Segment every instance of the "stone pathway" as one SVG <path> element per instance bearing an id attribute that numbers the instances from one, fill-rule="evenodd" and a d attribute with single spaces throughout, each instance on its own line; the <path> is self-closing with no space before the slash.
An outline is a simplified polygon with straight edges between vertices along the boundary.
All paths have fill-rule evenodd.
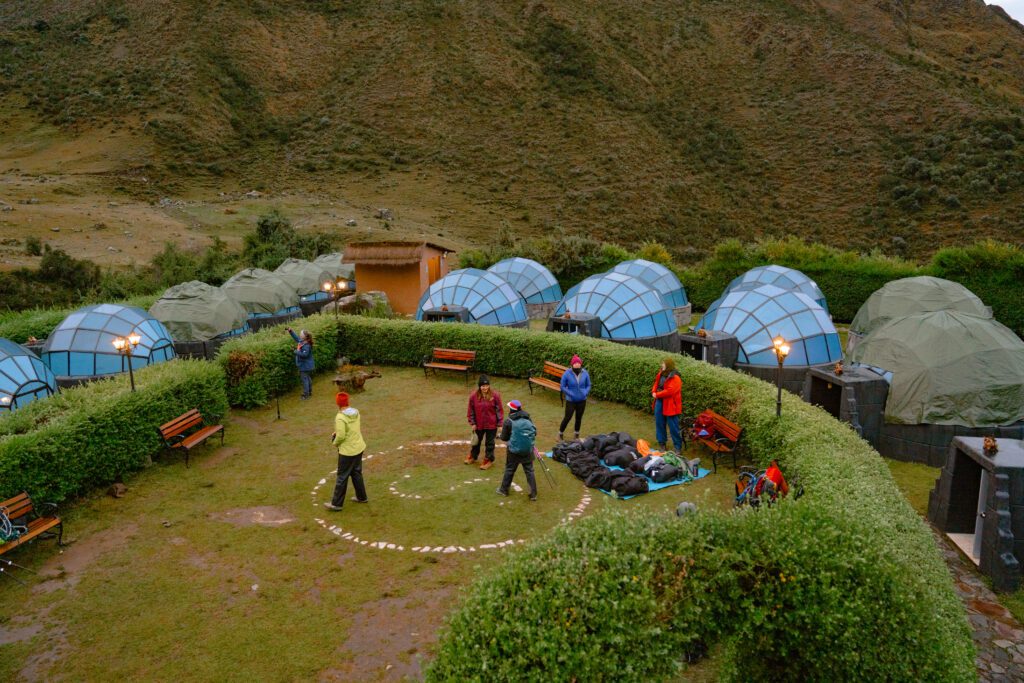
<path id="1" fill-rule="evenodd" d="M 977 651 L 976 663 L 979 682 L 984 683 L 1011 683 L 1024 681 L 1024 627 L 1000 604 L 992 591 L 988 588 L 973 564 L 968 560 L 943 536 L 936 534 L 938 543 L 953 576 L 957 593 L 965 605 L 973 632 L 973 637 Z"/>

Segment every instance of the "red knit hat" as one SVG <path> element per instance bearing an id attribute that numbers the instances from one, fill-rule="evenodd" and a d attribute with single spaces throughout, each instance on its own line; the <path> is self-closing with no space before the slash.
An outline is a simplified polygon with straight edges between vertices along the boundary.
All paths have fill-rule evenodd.
<path id="1" fill-rule="evenodd" d="M 344 408 L 349 406 L 349 395 L 344 392 L 340 392 L 336 394 L 336 403 L 339 408 Z"/>

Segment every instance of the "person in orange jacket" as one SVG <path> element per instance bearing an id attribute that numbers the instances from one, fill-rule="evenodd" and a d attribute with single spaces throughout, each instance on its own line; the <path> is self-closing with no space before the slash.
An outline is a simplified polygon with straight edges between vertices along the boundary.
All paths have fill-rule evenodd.
<path id="1" fill-rule="evenodd" d="M 655 421 L 656 439 L 661 450 L 666 450 L 666 425 L 671 435 L 672 441 L 677 453 L 682 451 L 682 437 L 680 429 L 680 417 L 682 413 L 681 382 L 681 377 L 672 358 L 665 358 L 654 381 L 651 394 L 653 401 L 653 408 Z"/>

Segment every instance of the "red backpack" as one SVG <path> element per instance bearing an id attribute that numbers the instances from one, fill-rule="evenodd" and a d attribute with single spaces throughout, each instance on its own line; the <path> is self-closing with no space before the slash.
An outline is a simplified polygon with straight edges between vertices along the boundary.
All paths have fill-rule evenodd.
<path id="1" fill-rule="evenodd" d="M 710 411 L 705 411 L 698 415 L 693 426 L 693 433 L 696 438 L 713 440 L 716 436 L 716 431 L 714 427 L 714 422 L 712 417 Z"/>

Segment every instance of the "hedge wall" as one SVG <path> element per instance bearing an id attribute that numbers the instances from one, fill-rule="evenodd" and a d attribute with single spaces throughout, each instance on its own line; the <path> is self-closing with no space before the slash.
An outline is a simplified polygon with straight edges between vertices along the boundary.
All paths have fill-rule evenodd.
<path id="1" fill-rule="evenodd" d="M 5 338 L 23 344 L 27 342 L 30 336 L 42 339 L 48 337 L 51 332 L 69 314 L 88 304 L 81 304 L 75 307 L 52 309 L 33 309 L 16 312 L 10 312 L 0 315 L 0 338 Z M 116 303 L 148 309 L 160 295 L 144 295 Z"/>
<path id="2" fill-rule="evenodd" d="M 176 360 L 147 367 L 135 373 L 137 392 L 131 393 L 127 376 L 99 381 L 66 390 L 0 417 L 0 498 L 7 498 L 26 490 L 35 499 L 57 502 L 97 486 L 105 485 L 129 472 L 144 467 L 163 446 L 155 428 L 192 408 L 198 408 L 206 415 L 226 415 L 227 409 L 224 377 L 220 368 L 209 362 Z"/>
<path id="3" fill-rule="evenodd" d="M 295 343 L 285 329 L 289 325 L 280 325 L 229 341 L 220 348 L 216 360 L 226 375 L 228 399 L 231 405 L 250 408 L 266 404 L 270 399 L 299 385 L 300 381 L 294 358 Z M 318 314 L 289 323 L 297 333 L 302 329 L 308 329 L 314 338 L 314 359 L 317 372 L 332 371 L 336 369 L 337 330 L 338 326 L 337 318 L 331 315 Z"/>
<path id="4" fill-rule="evenodd" d="M 769 512 L 728 514 L 700 513 L 682 521 L 646 516 L 601 515 L 560 530 L 509 558 L 497 571 L 476 581 L 450 619 L 428 676 L 432 680 L 604 680 L 653 680 L 673 676 L 681 653 L 704 644 L 723 643 L 720 675 L 731 680 L 906 680 L 962 681 L 974 679 L 974 652 L 967 621 L 929 529 L 904 500 L 881 458 L 851 430 L 794 396 L 784 395 L 783 419 L 774 418 L 774 388 L 753 378 L 676 356 L 683 375 L 685 406 L 721 410 L 744 426 L 746 444 L 760 462 L 776 456 L 789 476 L 798 474 L 808 493 Z M 518 377 L 547 359 L 562 361 L 579 352 L 594 377 L 594 396 L 647 409 L 650 382 L 663 353 L 583 338 L 478 326 L 341 318 L 340 352 L 362 360 L 412 365 L 434 345 L 477 350 L 480 371 Z"/>

